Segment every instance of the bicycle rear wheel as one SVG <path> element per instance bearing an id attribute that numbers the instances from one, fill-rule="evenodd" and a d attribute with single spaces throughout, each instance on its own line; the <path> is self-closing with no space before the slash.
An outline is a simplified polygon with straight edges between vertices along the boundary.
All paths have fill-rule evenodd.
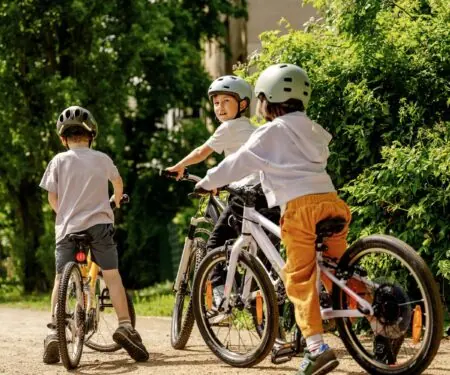
<path id="1" fill-rule="evenodd" d="M 90 348 L 102 352 L 113 352 L 121 349 L 121 346 L 113 341 L 112 336 L 116 329 L 118 324 L 117 320 L 117 316 L 110 300 L 109 291 L 103 278 L 98 274 L 96 288 L 97 308 L 89 312 L 87 321 L 90 326 L 86 331 L 88 331 L 85 345 Z M 132 326 L 135 327 L 136 321 L 136 315 L 132 298 L 127 292 L 126 294 L 128 310 Z"/>
<path id="2" fill-rule="evenodd" d="M 348 249 L 339 263 L 338 273 L 349 275 L 347 285 L 371 304 L 374 310 L 374 316 L 370 317 L 337 319 L 337 327 L 341 338 L 350 354 L 365 370 L 372 374 L 419 374 L 427 368 L 436 354 L 439 347 L 443 326 L 442 307 L 434 279 L 425 262 L 410 246 L 392 236 L 374 235 L 359 240 Z M 333 309 L 358 309 L 357 303 L 335 284 L 333 290 Z"/>
<path id="3" fill-rule="evenodd" d="M 192 298 L 191 298 L 193 278 L 198 268 L 200 263 L 204 257 L 206 252 L 206 243 L 204 239 L 200 237 L 194 238 L 193 248 L 194 250 L 189 261 L 188 268 L 186 275 L 186 279 L 182 281 L 180 288 L 176 293 L 175 302 L 172 314 L 171 331 L 171 344 L 174 349 L 183 349 L 190 337 L 195 321 L 194 314 L 192 308 Z"/>
<path id="4" fill-rule="evenodd" d="M 58 298 L 58 302 L 56 310 L 56 323 L 58 336 L 60 356 L 65 367 L 69 370 L 77 367 L 81 358 L 85 332 L 85 308 L 82 278 L 78 264 L 74 262 L 69 262 L 64 268 L 59 287 Z"/>
<path id="5" fill-rule="evenodd" d="M 277 333 L 278 321 L 278 308 L 274 288 L 268 275 L 261 263 L 254 257 L 245 251 L 240 254 L 227 311 L 222 311 L 213 303 L 211 279 L 217 266 L 227 270 L 227 252 L 223 247 L 215 250 L 208 254 L 201 263 L 194 279 L 192 296 L 195 319 L 200 332 L 205 342 L 215 355 L 227 364 L 237 367 L 251 367 L 263 360 L 271 350 Z M 250 293 L 247 297 L 242 294 L 247 283 L 251 283 Z M 255 304 L 258 304 L 257 311 L 258 317 L 256 323 L 254 318 L 255 312 Z"/>

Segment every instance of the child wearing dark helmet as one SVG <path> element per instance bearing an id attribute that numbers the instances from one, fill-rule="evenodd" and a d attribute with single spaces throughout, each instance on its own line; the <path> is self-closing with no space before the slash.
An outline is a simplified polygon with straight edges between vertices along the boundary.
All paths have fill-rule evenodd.
<path id="1" fill-rule="evenodd" d="M 333 351 L 325 344 L 322 336 L 323 330 L 316 280 L 317 274 L 315 242 L 316 238 L 315 230 L 317 222 L 330 217 L 343 217 L 347 223 L 341 232 L 329 238 L 327 242 L 328 254 L 331 258 L 340 258 L 347 247 L 346 237 L 351 216 L 348 206 L 338 196 L 326 169 L 329 154 L 328 145 L 332 137 L 327 131 L 308 117 L 305 112 L 311 95 L 311 84 L 306 72 L 298 66 L 290 64 L 277 64 L 269 67 L 260 74 L 255 86 L 255 93 L 258 99 L 258 112 L 269 122 L 255 131 L 245 145 L 234 154 L 226 158 L 216 167 L 208 171 L 207 176 L 197 184 L 197 188 L 211 190 L 222 186 L 255 172 L 261 172 L 262 185 L 269 207 L 281 206 L 282 215 L 281 224 L 282 238 L 286 247 L 287 260 L 284 271 L 286 278 L 286 292 L 295 307 L 296 321 L 306 339 L 307 348 L 297 375 L 324 374 L 330 372 L 339 364 Z"/>
<path id="2" fill-rule="evenodd" d="M 178 178 L 182 177 L 185 167 L 202 162 L 214 152 L 228 156 L 236 152 L 249 138 L 256 128 L 243 114 L 249 106 L 252 95 L 252 88 L 244 79 L 231 75 L 218 77 L 210 86 L 207 94 L 212 103 L 216 117 L 221 123 L 212 136 L 201 146 L 195 149 L 175 165 L 166 169 L 169 171 L 178 173 Z M 226 241 L 238 237 L 237 228 L 230 226 L 230 216 L 234 214 L 242 215 L 242 205 L 231 197 L 228 205 L 220 216 L 207 243 L 208 251 L 224 245 Z M 217 271 L 213 277 L 213 290 L 215 302 L 218 306 L 223 294 L 224 277 Z M 254 173 L 234 181 L 235 186 L 254 186 L 259 184 L 259 175 Z M 255 206 L 257 210 L 267 208 L 267 203 L 263 193 L 259 188 L 260 193 Z M 275 209 L 273 213 L 278 219 L 278 213 Z"/>
<path id="3" fill-rule="evenodd" d="M 90 148 L 92 142 L 99 132 L 94 118 L 88 110 L 78 106 L 72 106 L 63 111 L 57 120 L 57 132 L 67 151 L 57 154 L 49 163 L 40 184 L 42 188 L 48 191 L 48 200 L 56 215 L 55 223 L 56 259 L 56 276 L 51 301 L 51 322 L 48 326 L 50 331 L 44 342 L 43 362 L 49 364 L 59 362 L 60 358 L 55 323 L 55 313 L 60 277 L 65 265 L 74 259 L 75 243 L 68 239 L 69 234 L 78 233 L 88 233 L 92 239 L 91 244 L 92 256 L 102 271 L 103 278 L 109 290 L 110 296 L 120 324 L 113 335 L 113 340 L 119 344 L 137 361 L 147 361 L 149 355 L 139 335 L 131 325 L 126 295 L 118 269 L 118 257 L 116 245 L 113 238 L 114 230 L 114 216 L 109 202 L 108 189 L 108 180 L 113 184 L 116 207 L 120 207 L 120 203 L 123 193 L 123 181 L 112 160 L 105 154 Z"/>

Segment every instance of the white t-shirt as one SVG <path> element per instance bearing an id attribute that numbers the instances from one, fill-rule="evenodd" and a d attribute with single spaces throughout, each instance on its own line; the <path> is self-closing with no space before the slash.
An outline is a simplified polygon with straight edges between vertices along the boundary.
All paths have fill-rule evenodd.
<path id="1" fill-rule="evenodd" d="M 58 154 L 49 162 L 39 186 L 50 192 L 56 193 L 58 198 L 58 211 L 55 221 L 55 232 L 56 242 L 64 238 L 67 234 L 79 232 L 98 224 L 107 224 L 114 223 L 114 216 L 109 203 L 108 182 L 119 177 L 119 172 L 111 159 L 106 154 L 87 148 L 72 149 Z"/>
<path id="2" fill-rule="evenodd" d="M 210 138 L 206 142 L 207 145 L 219 154 L 223 152 L 226 157 L 236 152 L 241 146 L 247 142 L 251 135 L 257 128 L 251 123 L 247 117 L 239 117 L 239 118 L 227 121 L 221 124 Z M 260 182 L 258 173 L 254 173 L 232 184 L 235 186 L 254 185 Z"/>
<path id="3" fill-rule="evenodd" d="M 210 138 L 206 142 L 207 145 L 219 154 L 223 152 L 225 157 L 235 152 L 248 140 L 250 136 L 256 129 L 256 127 L 250 123 L 249 119 L 245 117 L 241 117 L 236 119 L 227 121 L 221 124 Z"/>

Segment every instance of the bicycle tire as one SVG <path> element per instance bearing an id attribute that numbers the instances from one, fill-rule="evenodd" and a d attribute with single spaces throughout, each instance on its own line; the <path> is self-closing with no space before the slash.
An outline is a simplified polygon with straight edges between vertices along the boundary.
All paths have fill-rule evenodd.
<path id="1" fill-rule="evenodd" d="M 258 259 L 244 250 L 239 256 L 238 262 L 243 265 L 253 273 L 255 279 L 260 286 L 260 290 L 265 298 L 266 314 L 264 317 L 264 332 L 261 338 L 261 344 L 248 354 L 238 354 L 231 351 L 232 345 L 225 345 L 218 339 L 210 325 L 204 308 L 203 293 L 207 279 L 208 271 L 212 270 L 218 263 L 227 261 L 227 251 L 222 247 L 208 253 L 201 263 L 194 279 L 192 300 L 195 319 L 199 330 L 206 344 L 216 356 L 224 362 L 235 367 L 251 367 L 262 361 L 270 352 L 272 348 L 277 334 L 278 318 L 278 307 L 274 289 L 270 279 L 265 269 Z M 251 311 L 249 319 L 253 319 Z"/>
<path id="2" fill-rule="evenodd" d="M 103 343 L 100 341 L 101 339 L 99 332 L 99 327 L 97 326 L 95 332 L 85 341 L 85 345 L 90 348 L 97 351 L 102 352 L 114 352 L 122 348 L 120 345 L 113 341 L 112 336 L 117 326 L 117 320 L 115 312 L 113 307 L 104 307 L 104 309 L 109 308 L 113 309 L 114 314 L 110 317 L 109 316 L 104 318 L 104 315 L 109 315 L 100 309 L 96 310 L 99 315 L 99 325 L 103 323 L 108 326 L 107 318 L 111 318 L 111 327 L 114 327 L 109 329 L 108 336 L 103 338 Z M 136 315 L 134 306 L 132 298 L 128 292 L 125 292 L 126 296 L 129 315 L 130 316 L 131 324 L 134 328 L 136 324 Z M 100 295 L 104 295 L 104 290 L 107 288 L 102 277 L 98 275 L 98 281 L 100 288 Z M 97 301 L 97 305 L 101 303 L 100 301 Z M 97 340 L 96 337 L 100 337 Z"/>
<path id="3" fill-rule="evenodd" d="M 66 369 L 70 370 L 77 367 L 81 358 L 83 348 L 85 329 L 85 312 L 82 277 L 78 264 L 74 262 L 69 262 L 64 268 L 60 282 L 58 294 L 58 304 L 56 310 L 56 321 L 59 349 L 61 359 Z M 67 311 L 69 305 L 67 299 L 75 292 L 77 302 L 73 311 Z M 69 351 L 68 345 L 71 345 L 71 340 L 73 340 L 74 350 Z M 75 337 L 70 340 L 66 339 L 68 334 L 74 336 L 75 332 Z"/>
<path id="4" fill-rule="evenodd" d="M 384 323 L 386 328 L 392 323 L 391 331 L 400 330 L 393 325 L 402 320 L 407 321 L 404 317 L 410 316 L 411 320 L 403 326 L 400 337 L 388 335 L 389 350 L 395 350 L 395 363 L 387 364 L 379 361 L 376 357 L 375 348 L 373 354 L 366 350 L 363 342 L 364 338 L 360 340 L 357 332 L 353 332 L 353 323 L 351 318 L 344 318 L 336 319 L 337 329 L 346 348 L 359 365 L 371 374 L 390 375 L 420 374 L 428 367 L 438 351 L 443 330 L 443 316 L 440 298 L 433 276 L 423 259 L 409 245 L 394 237 L 383 235 L 372 235 L 359 240 L 348 249 L 341 259 L 338 266 L 338 272 L 346 272 L 350 274 L 354 271 L 358 261 L 362 261 L 370 268 L 369 260 L 363 260 L 366 255 L 373 257 L 368 259 L 387 260 L 388 254 L 394 258 L 390 263 L 385 263 L 390 269 L 391 274 L 395 266 L 403 264 L 410 273 L 404 280 L 404 287 L 381 282 L 374 290 L 372 305 L 376 311 L 376 325 L 383 321 L 383 314 L 389 315 L 393 312 L 402 316 L 400 320 L 395 316 L 390 322 L 385 318 Z M 421 323 L 420 330 L 423 335 L 418 352 L 412 358 L 404 359 L 412 353 L 408 347 L 413 342 L 410 331 L 410 322 L 414 324 L 413 316 L 404 311 L 413 303 L 422 304 L 424 309 L 423 319 L 425 326 Z M 346 308 L 345 295 L 340 288 L 334 285 L 332 296 L 334 309 Z M 382 304 L 378 304 L 378 299 L 383 297 L 384 290 L 394 290 L 399 294 L 397 302 L 387 301 Z M 418 282 L 417 288 L 413 287 L 412 282 Z M 416 297 L 411 300 L 407 299 L 410 295 Z M 374 333 L 374 338 L 381 333 Z M 406 345 L 402 352 L 401 345 Z M 406 275 L 400 272 L 396 275 Z"/>
<path id="5" fill-rule="evenodd" d="M 185 280 L 181 283 L 186 283 L 177 292 L 175 298 L 175 302 L 172 314 L 171 327 L 171 344 L 174 349 L 180 350 L 184 349 L 191 335 L 195 320 L 192 305 L 192 297 L 189 301 L 183 317 L 183 309 L 186 296 L 191 293 L 187 289 L 187 282 L 190 280 Z M 192 254 L 189 263 L 186 275 L 190 276 L 190 271 L 194 266 L 194 272 L 192 275 L 192 279 L 197 271 L 201 261 L 202 261 L 206 253 L 206 241 L 200 237 L 195 237 L 193 245 L 195 250 Z"/>

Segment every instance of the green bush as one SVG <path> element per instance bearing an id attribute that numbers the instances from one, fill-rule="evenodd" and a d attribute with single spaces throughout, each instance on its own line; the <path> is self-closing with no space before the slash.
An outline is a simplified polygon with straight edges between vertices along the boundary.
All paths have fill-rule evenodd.
<path id="1" fill-rule="evenodd" d="M 313 90 L 308 115 L 326 128 L 333 135 L 328 170 L 336 184 L 352 207 L 353 214 L 350 241 L 370 233 L 390 233 L 408 242 L 427 260 L 438 277 L 450 277 L 449 159 L 450 49 L 450 9 L 448 1 L 430 0 L 368 1 L 326 0 L 310 0 L 322 13 L 320 22 L 313 20 L 307 23 L 304 30 L 295 30 L 285 23 L 287 33 L 281 35 L 277 30 L 261 34 L 262 50 L 250 57 L 248 64 L 239 66 L 237 72 L 254 82 L 262 70 L 271 64 L 283 62 L 296 64 L 304 68 L 310 76 Z"/>

